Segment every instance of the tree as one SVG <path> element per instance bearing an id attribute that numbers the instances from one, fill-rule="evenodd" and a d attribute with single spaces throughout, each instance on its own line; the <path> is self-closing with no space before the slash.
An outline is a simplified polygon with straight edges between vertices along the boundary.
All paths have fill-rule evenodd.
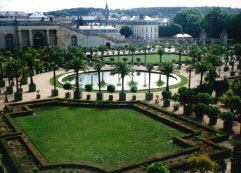
<path id="1" fill-rule="evenodd" d="M 64 57 L 62 55 L 62 50 L 59 48 L 55 46 L 46 46 L 45 49 L 47 49 L 46 54 L 47 52 L 46 57 L 46 58 L 49 63 L 51 68 L 52 66 L 53 70 L 54 84 L 54 89 L 56 92 L 56 70 L 58 66 L 62 65 L 64 61 Z"/>
<path id="2" fill-rule="evenodd" d="M 29 91 L 31 92 L 36 91 L 36 86 L 33 81 L 33 71 L 36 64 L 36 60 L 37 52 L 34 48 L 30 47 L 29 47 L 24 51 L 23 56 L 23 58 L 26 62 L 28 67 L 28 71 L 30 76 L 30 80 Z"/>
<path id="3" fill-rule="evenodd" d="M 202 25 L 204 18 L 204 16 L 202 12 L 197 9 L 192 8 L 190 9 L 184 9 L 180 11 L 177 12 L 173 19 L 173 22 L 182 26 L 182 29 L 184 33 L 187 33 L 193 36 L 194 37 L 198 37 L 201 31 Z"/>
<path id="4" fill-rule="evenodd" d="M 204 23 L 204 27 L 207 33 L 208 37 L 213 38 L 219 38 L 221 33 L 226 29 L 227 24 L 228 20 L 228 16 L 227 12 L 223 9 L 218 7 L 213 7 L 215 8 L 210 8 L 208 12 L 205 17 Z"/>
<path id="5" fill-rule="evenodd" d="M 101 70 L 103 66 L 103 65 L 99 60 L 99 59 L 98 55 L 95 55 L 95 64 L 94 68 L 95 68 L 98 74 L 98 81 L 99 93 L 101 93 L 101 87 L 100 74 Z"/>
<path id="6" fill-rule="evenodd" d="M 195 97 L 195 103 L 202 103 L 207 105 L 211 104 L 213 100 L 210 94 L 206 93 L 198 93 Z"/>
<path id="7" fill-rule="evenodd" d="M 202 61 L 195 63 L 194 67 L 199 73 L 200 71 L 200 85 L 202 85 L 203 77 L 204 73 L 209 69 L 210 65 L 210 64 L 205 61 L 202 60 Z"/>
<path id="8" fill-rule="evenodd" d="M 229 38 L 233 38 L 232 39 L 237 41 L 240 42 L 241 42 L 241 36 L 239 27 L 240 29 L 241 27 L 241 12 L 237 13 L 235 13 L 230 15 L 230 20 L 228 22 L 227 27 L 227 31 Z"/>
<path id="9" fill-rule="evenodd" d="M 204 155 L 199 155 L 201 156 L 194 156 L 188 159 L 188 165 L 191 173 L 199 173 L 212 172 L 216 172 L 220 171 L 221 167 L 215 162 L 211 160 L 208 156 Z"/>
<path id="10" fill-rule="evenodd" d="M 72 52 L 71 54 L 72 59 L 66 62 L 65 67 L 66 71 L 71 70 L 69 69 L 73 69 L 76 75 L 76 93 L 79 93 L 80 90 L 79 85 L 79 71 L 86 71 L 88 68 L 85 54 L 83 52 L 79 54 L 76 54 Z"/>
<path id="11" fill-rule="evenodd" d="M 133 58 L 135 50 L 136 52 L 136 47 L 132 44 L 130 44 L 128 50 L 129 48 L 129 50 L 132 54 L 132 61 L 131 62 L 133 66 L 134 63 L 134 59 Z"/>
<path id="12" fill-rule="evenodd" d="M 149 94 L 150 92 L 151 78 L 151 72 L 154 68 L 153 64 L 148 64 L 147 67 L 146 67 L 149 74 Z"/>
<path id="13" fill-rule="evenodd" d="M 128 75 L 133 71 L 131 67 L 126 63 L 121 62 L 116 64 L 114 69 L 112 70 L 112 74 L 115 75 L 115 74 L 119 74 L 121 75 L 122 83 L 122 89 L 121 93 L 124 93 L 124 78 L 127 74 Z"/>
<path id="14" fill-rule="evenodd" d="M 172 72 L 173 74 L 174 70 L 174 65 L 172 63 L 168 62 L 166 62 L 162 63 L 159 67 L 159 71 L 160 70 L 162 74 L 166 75 L 166 80 L 167 78 L 166 83 L 166 91 L 169 91 L 169 78 Z"/>
<path id="15" fill-rule="evenodd" d="M 177 45 L 176 48 L 178 50 L 179 60 L 179 66 L 181 66 L 181 58 L 182 54 L 184 51 L 184 47 L 181 45 Z"/>
<path id="16" fill-rule="evenodd" d="M 160 65 L 162 62 L 162 57 L 165 52 L 163 48 L 162 47 L 158 49 L 157 54 L 159 55 L 160 59 Z"/>
<path id="17" fill-rule="evenodd" d="M 182 27 L 181 25 L 175 23 L 171 23 L 171 24 L 164 26 L 159 26 L 159 37 L 171 37 L 177 34 L 181 33 Z"/>
<path id="18" fill-rule="evenodd" d="M 194 68 L 194 66 L 193 65 L 189 65 L 187 69 L 187 71 L 189 74 L 189 78 L 188 89 L 190 89 L 191 81 L 191 73 Z"/>
<path id="19" fill-rule="evenodd" d="M 103 55 L 104 57 L 104 52 L 108 50 L 108 47 L 105 45 L 101 45 L 96 49 L 99 49 L 97 50 L 101 52 L 102 64 L 104 60 Z"/>
<path id="20" fill-rule="evenodd" d="M 115 48 L 118 54 L 118 64 L 120 61 L 119 57 L 120 59 L 120 52 L 122 49 L 122 47 L 120 46 L 116 46 Z"/>
<path id="21" fill-rule="evenodd" d="M 125 36 L 125 38 L 130 37 L 133 33 L 133 32 L 130 27 L 126 26 L 123 26 L 120 30 L 120 34 Z"/>

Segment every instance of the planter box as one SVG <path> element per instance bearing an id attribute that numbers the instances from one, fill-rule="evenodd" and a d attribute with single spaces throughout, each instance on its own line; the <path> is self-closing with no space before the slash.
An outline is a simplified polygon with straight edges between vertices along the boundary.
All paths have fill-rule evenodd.
<path id="1" fill-rule="evenodd" d="M 102 101 L 103 99 L 103 93 L 97 93 L 97 101 Z"/>
<path id="2" fill-rule="evenodd" d="M 13 87 L 11 86 L 7 87 L 6 86 L 6 90 L 7 94 L 12 94 L 13 92 Z"/>
<path id="3" fill-rule="evenodd" d="M 225 131 L 232 131 L 233 121 L 224 121 L 224 126 L 223 127 Z"/>
<path id="4" fill-rule="evenodd" d="M 89 93 L 86 98 L 88 100 L 90 100 L 91 99 L 91 95 Z"/>
<path id="5" fill-rule="evenodd" d="M 136 95 L 133 95 L 132 98 L 133 101 L 137 100 L 136 99 Z"/>
<path id="6" fill-rule="evenodd" d="M 38 95 L 40 94 L 36 95 L 36 99 L 40 99 L 40 95 Z"/>
<path id="7" fill-rule="evenodd" d="M 165 107 L 169 107 L 170 105 L 170 101 L 166 99 L 163 101 L 163 106 Z"/>
<path id="8" fill-rule="evenodd" d="M 5 81 L 4 80 L 0 80 L 0 87 L 5 87 Z"/>
<path id="9" fill-rule="evenodd" d="M 19 88 L 19 92 L 22 93 L 23 92 L 23 88 Z"/>
<path id="10" fill-rule="evenodd" d="M 126 101 L 126 93 L 119 93 L 119 101 Z"/>
<path id="11" fill-rule="evenodd" d="M 65 94 L 65 98 L 70 98 L 71 97 L 71 93 L 70 92 L 66 92 Z"/>
<path id="12" fill-rule="evenodd" d="M 192 112 L 192 108 L 190 106 L 186 106 L 184 105 L 183 111 L 184 110 L 183 114 L 186 115 L 190 115 Z"/>
<path id="13" fill-rule="evenodd" d="M 58 96 L 58 90 L 56 89 L 54 90 L 53 88 L 51 91 L 51 96 L 53 97 Z"/>
<path id="14" fill-rule="evenodd" d="M 109 95 L 109 101 L 113 101 L 113 95 Z"/>
<path id="15" fill-rule="evenodd" d="M 174 108 L 173 110 L 175 111 L 178 111 L 179 107 L 180 106 L 174 105 L 173 109 Z"/>
<path id="16" fill-rule="evenodd" d="M 231 71 L 230 74 L 230 76 L 235 76 L 235 71 Z"/>
<path id="17" fill-rule="evenodd" d="M 80 91 L 74 91 L 74 99 L 81 99 L 82 97 L 82 92 Z"/>
<path id="18" fill-rule="evenodd" d="M 25 78 L 21 78 L 20 83 L 21 81 L 21 85 L 25 85 L 29 82 L 28 81 L 27 77 L 23 77 Z"/>
<path id="19" fill-rule="evenodd" d="M 148 101 L 153 100 L 153 93 L 146 93 L 146 100 L 150 100 Z"/>
<path id="20" fill-rule="evenodd" d="M 35 92 L 36 90 L 36 84 L 29 84 L 29 92 Z"/>
<path id="21" fill-rule="evenodd" d="M 14 101 L 21 101 L 22 99 L 22 93 L 14 93 Z"/>

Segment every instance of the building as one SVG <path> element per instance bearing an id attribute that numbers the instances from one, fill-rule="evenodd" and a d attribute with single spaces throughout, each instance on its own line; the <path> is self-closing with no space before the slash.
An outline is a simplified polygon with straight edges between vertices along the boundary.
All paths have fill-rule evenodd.
<path id="1" fill-rule="evenodd" d="M 118 30 L 112 26 L 100 25 L 90 25 L 86 26 L 79 26 L 79 29 L 82 31 L 89 33 L 91 32 L 96 33 L 101 33 L 107 36 L 114 38 L 118 40 L 124 40 L 125 38 L 124 36 L 120 34 Z"/>
<path id="2" fill-rule="evenodd" d="M 83 47 L 95 47 L 101 45 L 101 44 L 110 45 L 110 47 L 114 46 L 118 44 L 126 44 L 126 42 L 115 39 L 104 34 L 103 33 L 85 32 L 78 29 L 65 24 L 53 21 L 46 21 L 20 20 L 17 18 L 14 20 L 8 20 L 0 21 L 0 48 L 11 50 L 15 47 L 22 48 L 29 46 L 37 47 L 47 45 L 55 45 L 64 48 L 66 48 L 72 45 L 73 46 L 79 45 Z"/>
<path id="3" fill-rule="evenodd" d="M 159 20 L 153 18 L 149 16 L 139 15 L 141 16 L 127 16 L 121 17 L 117 14 L 112 14 L 108 7 L 108 5 L 106 2 L 106 6 L 103 14 L 94 15 L 90 16 L 82 16 L 82 18 L 84 25 L 97 25 L 95 24 L 102 25 L 111 26 L 117 29 L 118 33 L 123 26 L 128 26 L 132 29 L 133 33 L 132 39 L 135 41 L 136 40 L 140 40 L 148 42 L 154 42 L 158 41 Z M 77 16 L 74 20 L 75 25 L 76 24 L 78 19 Z"/>

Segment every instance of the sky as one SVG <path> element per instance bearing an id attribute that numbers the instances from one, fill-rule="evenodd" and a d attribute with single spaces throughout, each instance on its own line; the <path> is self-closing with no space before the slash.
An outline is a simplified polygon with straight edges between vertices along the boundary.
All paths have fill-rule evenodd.
<path id="1" fill-rule="evenodd" d="M 58 10 L 71 8 L 86 7 L 105 8 L 106 0 L 0 0 L 0 11 L 14 11 L 37 12 L 42 12 Z M 174 7 L 178 6 L 181 7 L 185 6 L 189 7 L 208 6 L 230 7 L 235 8 L 241 8 L 241 0 L 107 0 L 108 4 L 110 9 L 126 9 L 142 7 Z"/>

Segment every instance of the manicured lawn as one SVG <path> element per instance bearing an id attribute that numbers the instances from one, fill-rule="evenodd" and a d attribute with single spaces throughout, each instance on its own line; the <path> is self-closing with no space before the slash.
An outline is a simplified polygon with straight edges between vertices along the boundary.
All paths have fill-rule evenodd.
<path id="1" fill-rule="evenodd" d="M 116 168 L 121 165 L 144 161 L 156 155 L 170 154 L 171 153 L 182 149 L 171 142 L 173 137 L 182 135 L 183 133 L 179 131 L 154 120 L 139 112 L 129 109 L 110 109 L 88 108 L 65 107 L 49 106 L 50 107 L 33 108 L 37 115 L 14 118 L 18 124 L 30 138 L 34 144 L 49 162 L 78 161 L 104 166 L 108 168 Z"/>
<path id="2" fill-rule="evenodd" d="M 172 60 L 176 60 L 177 63 L 179 60 L 179 56 L 177 55 L 169 54 L 171 55 L 167 54 L 164 54 L 162 57 L 162 62 L 172 62 Z M 155 63 L 155 64 L 160 62 L 160 59 L 158 54 L 149 54 L 151 55 L 147 55 L 147 63 Z M 141 63 L 144 63 L 145 57 L 144 55 L 134 55 L 134 62 L 137 62 L 137 58 L 141 58 Z M 131 62 L 132 57 L 131 55 L 129 56 L 120 56 L 120 61 L 123 62 L 123 58 L 128 58 L 128 61 L 126 62 Z M 191 60 L 192 58 L 188 56 L 182 56 L 181 59 L 182 61 L 186 61 L 186 59 Z M 114 58 L 116 63 L 118 61 L 118 57 L 117 56 L 113 56 L 112 58 Z M 110 61 L 110 59 L 111 57 L 105 57 L 104 59 L 108 61 Z"/>

